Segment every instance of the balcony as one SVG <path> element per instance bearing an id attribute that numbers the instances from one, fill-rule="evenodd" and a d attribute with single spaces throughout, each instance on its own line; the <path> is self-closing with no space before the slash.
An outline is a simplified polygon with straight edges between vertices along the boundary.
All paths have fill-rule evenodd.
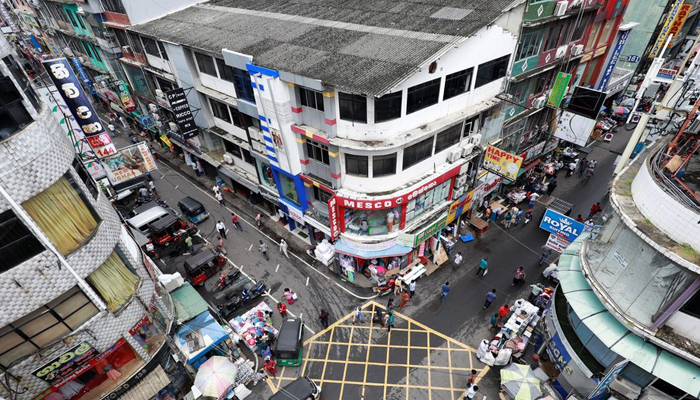
<path id="1" fill-rule="evenodd" d="M 115 12 L 105 11 L 103 14 L 106 20 L 104 23 L 104 26 L 123 30 L 127 27 L 132 26 L 128 15 L 120 13 Z"/>

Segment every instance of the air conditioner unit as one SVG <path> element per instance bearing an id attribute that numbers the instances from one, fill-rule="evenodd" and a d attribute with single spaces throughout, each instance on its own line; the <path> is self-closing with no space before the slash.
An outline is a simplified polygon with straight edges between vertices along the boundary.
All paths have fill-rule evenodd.
<path id="1" fill-rule="evenodd" d="M 538 109 L 544 107 L 545 103 L 546 105 L 547 98 L 546 96 L 542 96 L 537 98 L 536 98 L 532 101 L 531 106 L 533 108 Z"/>
<path id="2" fill-rule="evenodd" d="M 125 54 L 133 54 L 132 50 L 130 46 L 126 45 L 121 47 L 121 52 Z"/>
<path id="3" fill-rule="evenodd" d="M 234 159 L 232 155 L 228 153 L 224 153 L 223 156 L 223 160 L 228 164 L 234 164 Z"/>
<path id="4" fill-rule="evenodd" d="M 460 159 L 462 155 L 462 149 L 455 149 L 457 150 L 452 150 L 448 153 L 448 157 L 447 158 L 450 163 L 453 163 Z"/>
<path id="5" fill-rule="evenodd" d="M 564 45 L 559 47 L 558 47 L 555 54 L 555 58 L 558 59 L 563 57 L 566 56 L 568 48 L 568 45 Z"/>
<path id="6" fill-rule="evenodd" d="M 452 195 L 452 199 L 455 200 L 461 196 L 464 192 L 464 188 L 462 186 L 461 188 L 455 189 L 453 191 Z"/>
<path id="7" fill-rule="evenodd" d="M 156 113 L 158 110 L 158 109 L 157 105 L 153 103 L 149 103 L 148 106 L 150 112 L 152 113 Z"/>
<path id="8" fill-rule="evenodd" d="M 169 122 L 169 129 L 172 131 L 177 132 L 179 131 L 178 126 L 177 124 L 173 122 Z"/>
<path id="9" fill-rule="evenodd" d="M 464 186 L 467 180 L 467 175 L 465 174 L 466 175 L 459 176 L 456 178 L 454 187 L 455 186 L 457 188 Z"/>
<path id="10" fill-rule="evenodd" d="M 583 52 L 584 46 L 581 44 L 573 46 L 572 51 L 572 56 L 577 56 L 582 54 Z"/>
<path id="11" fill-rule="evenodd" d="M 618 393 L 628 399 L 633 400 L 637 399 L 641 393 L 641 388 L 631 382 L 619 377 L 610 383 L 609 388 L 613 391 Z"/>
<path id="12" fill-rule="evenodd" d="M 259 153 L 264 154 L 266 150 L 265 145 L 260 142 L 255 141 L 251 143 L 253 149 Z"/>
<path id="13" fill-rule="evenodd" d="M 475 145 L 475 146 L 479 146 L 481 142 L 482 138 L 482 135 L 480 134 L 473 134 L 475 135 L 470 135 L 467 139 L 469 143 Z"/>
<path id="14" fill-rule="evenodd" d="M 264 141 L 262 131 L 256 128 L 251 126 L 252 127 L 248 127 L 248 131 L 251 138 L 255 140 L 262 141 L 260 142 Z"/>
<path id="15" fill-rule="evenodd" d="M 568 5 L 568 1 L 560 1 L 556 3 L 556 4 L 553 16 L 562 16 L 566 13 Z"/>
<path id="16" fill-rule="evenodd" d="M 163 98 L 164 98 L 164 92 L 160 89 L 155 89 L 155 93 L 156 97 Z"/>
<path id="17" fill-rule="evenodd" d="M 474 144 L 467 142 L 466 144 L 462 146 L 462 157 L 466 157 L 470 155 L 472 152 L 475 146 Z"/>

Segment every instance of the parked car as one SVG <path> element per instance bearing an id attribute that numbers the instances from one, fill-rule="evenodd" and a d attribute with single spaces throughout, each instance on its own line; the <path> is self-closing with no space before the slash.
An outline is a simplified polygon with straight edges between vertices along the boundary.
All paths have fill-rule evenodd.
<path id="1" fill-rule="evenodd" d="M 188 219 L 191 223 L 197 224 L 203 221 L 208 218 L 210 214 L 204 207 L 202 203 L 188 196 L 178 201 L 178 206 L 181 211 L 184 218 Z"/>
<path id="2" fill-rule="evenodd" d="M 321 392 L 321 388 L 312 380 L 305 376 L 301 376 L 287 385 L 268 399 L 271 400 L 310 400 L 319 399 Z"/>

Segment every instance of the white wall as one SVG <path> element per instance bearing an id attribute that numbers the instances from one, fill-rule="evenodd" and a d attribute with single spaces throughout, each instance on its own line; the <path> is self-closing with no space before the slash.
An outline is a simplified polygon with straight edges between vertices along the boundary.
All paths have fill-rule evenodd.
<path id="1" fill-rule="evenodd" d="M 204 2 L 205 0 L 171 0 L 165 1 L 145 0 L 122 0 L 122 2 L 132 25 L 140 24 L 186 8 L 192 5 Z"/>
<path id="2" fill-rule="evenodd" d="M 239 139 L 247 143 L 248 141 L 247 135 L 245 130 L 225 121 L 215 117 L 211 116 L 211 117 L 214 124 L 218 127 L 228 132 Z M 207 108 L 210 109 L 210 105 L 207 99 Z"/>
<path id="3" fill-rule="evenodd" d="M 145 53 L 148 63 L 155 68 L 165 71 L 169 73 L 172 73 L 172 69 L 170 65 L 170 62 L 161 58 Z"/>
<path id="4" fill-rule="evenodd" d="M 218 78 L 207 74 L 202 73 L 197 70 L 199 74 L 201 81 L 202 85 L 233 97 L 237 98 L 234 85 L 233 83 Z"/>
<path id="5" fill-rule="evenodd" d="M 673 329 L 675 333 L 687 338 L 696 343 L 700 343 L 700 319 L 684 313 L 682 312 L 675 312 L 668 320 L 665 325 Z"/>

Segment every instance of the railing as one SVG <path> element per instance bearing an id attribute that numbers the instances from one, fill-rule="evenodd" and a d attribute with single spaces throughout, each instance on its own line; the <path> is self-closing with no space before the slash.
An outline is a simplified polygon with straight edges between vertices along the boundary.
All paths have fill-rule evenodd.
<path id="1" fill-rule="evenodd" d="M 665 159 L 665 152 L 666 146 L 662 146 L 650 158 L 649 163 L 653 175 L 661 188 L 675 199 L 686 207 L 700 214 L 700 199 L 690 189 L 671 173 L 664 171 L 662 164 Z"/>

